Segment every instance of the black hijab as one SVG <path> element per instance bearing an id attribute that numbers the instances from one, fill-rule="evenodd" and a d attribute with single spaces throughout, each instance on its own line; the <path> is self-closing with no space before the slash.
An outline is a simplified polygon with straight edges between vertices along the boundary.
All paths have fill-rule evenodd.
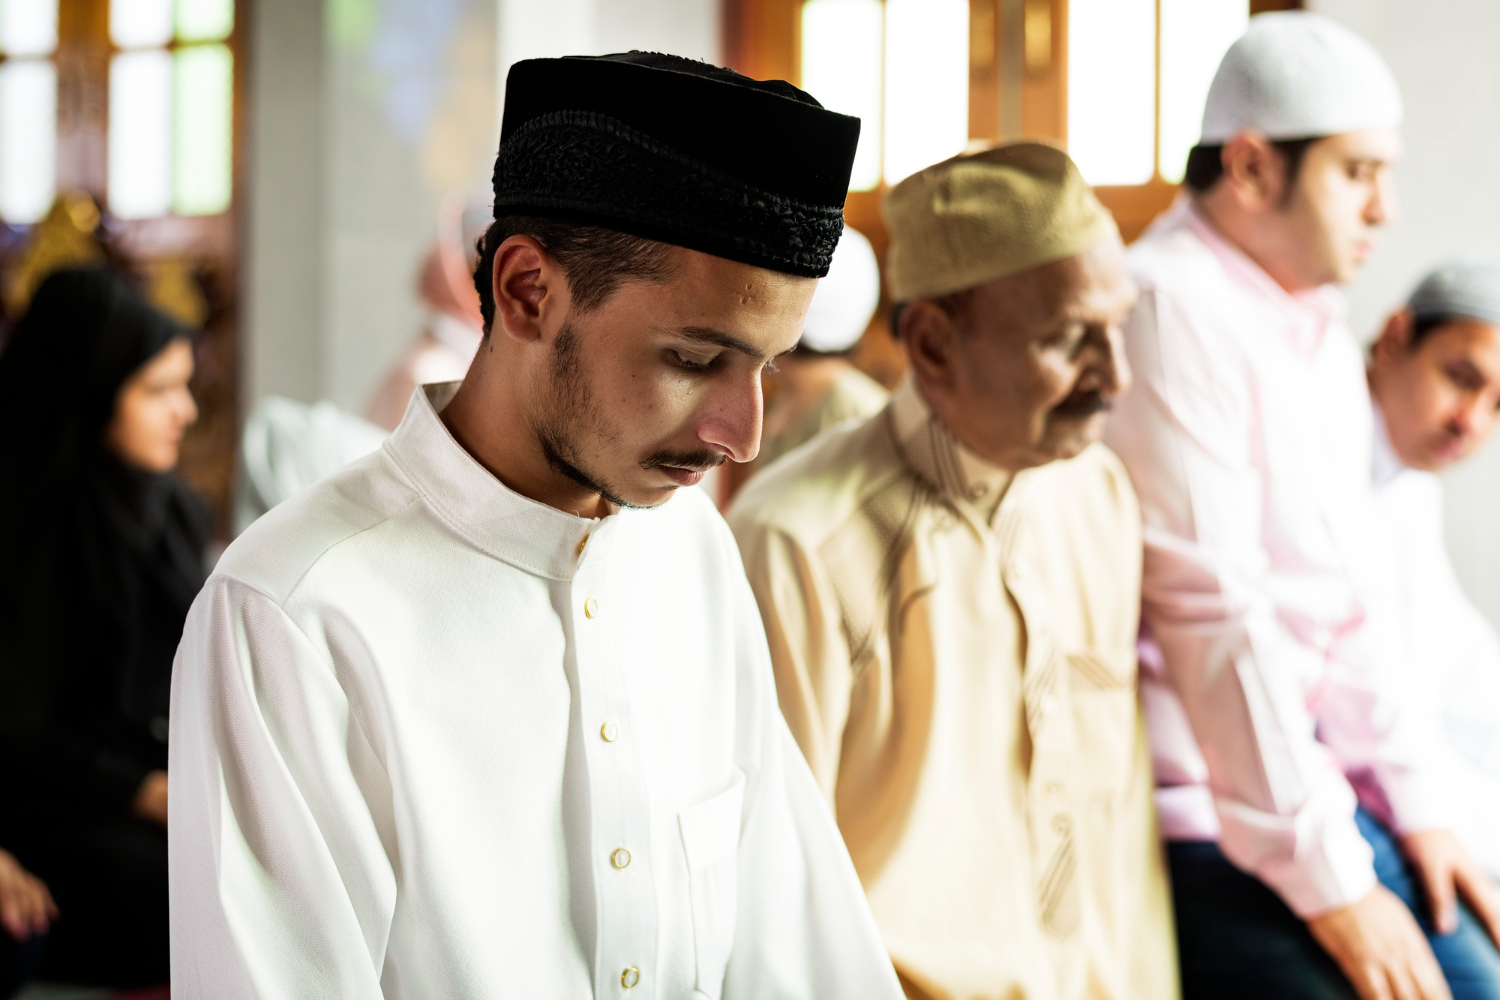
<path id="1" fill-rule="evenodd" d="M 173 341 L 190 333 L 151 306 L 120 277 L 100 268 L 58 271 L 43 282 L 0 356 L 0 611 L 0 766 L 22 803 L 48 802 L 72 809 L 113 812 L 127 807 L 148 771 L 163 767 L 172 657 L 189 607 L 203 581 L 202 560 L 208 525 L 205 507 L 174 476 L 129 467 L 103 440 L 123 383 Z"/>

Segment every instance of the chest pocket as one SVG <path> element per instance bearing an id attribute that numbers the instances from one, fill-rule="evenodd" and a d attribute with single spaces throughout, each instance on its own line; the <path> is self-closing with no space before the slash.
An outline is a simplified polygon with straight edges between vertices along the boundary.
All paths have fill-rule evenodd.
<path id="1" fill-rule="evenodd" d="M 1089 799 L 1113 798 L 1127 791 L 1131 783 L 1138 732 L 1137 661 L 1134 648 L 1084 647 L 1068 652 L 1070 694 L 1074 708 L 1081 774 Z"/>
<path id="2" fill-rule="evenodd" d="M 708 800 L 679 812 L 679 826 L 690 874 L 691 905 L 696 967 L 696 994 L 716 1000 L 721 996 L 723 978 L 735 935 L 738 870 L 737 861 L 745 777 L 737 771 L 735 782 L 730 788 Z"/>

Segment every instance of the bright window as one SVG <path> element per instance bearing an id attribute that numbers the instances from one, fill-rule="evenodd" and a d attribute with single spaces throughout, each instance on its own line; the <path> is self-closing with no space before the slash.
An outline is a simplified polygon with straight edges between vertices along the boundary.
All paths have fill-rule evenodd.
<path id="1" fill-rule="evenodd" d="M 0 0 L 0 52 L 9 57 L 46 57 L 57 48 L 58 9 L 56 0 Z"/>
<path id="2" fill-rule="evenodd" d="M 1249 23 L 1248 0 L 1070 0 L 1068 7 L 1068 44 L 1067 133 L 1069 150 L 1087 180 L 1096 185 L 1143 185 L 1157 176 L 1174 185 L 1181 180 L 1188 151 L 1198 140 L 1206 92 L 1223 54 Z M 1159 16 L 1160 59 L 1157 50 Z"/>
<path id="3" fill-rule="evenodd" d="M 110 37 L 118 51 L 111 60 L 108 174 L 108 201 L 111 212 L 124 219 L 154 218 L 173 213 L 184 216 L 217 214 L 228 209 L 232 192 L 233 58 L 225 40 L 233 30 L 234 8 L 232 0 L 111 0 Z"/>
<path id="4" fill-rule="evenodd" d="M 45 215 L 55 197 L 56 157 L 56 108 L 57 86 L 56 69 L 50 61 L 38 59 L 0 61 L 0 220 L 24 224 L 37 221 Z"/>
<path id="5" fill-rule="evenodd" d="M 807 0 L 802 6 L 801 82 L 804 88 L 828 108 L 862 118 L 861 137 L 851 180 L 852 191 L 872 190 L 884 182 L 893 184 L 921 168 L 962 151 L 968 140 L 969 36 L 969 0 Z"/>
<path id="6" fill-rule="evenodd" d="M 1181 181 L 1188 153 L 1200 136 L 1203 110 L 1209 86 L 1227 48 L 1248 28 L 1249 10 L 1244 0 L 1160 0 L 1162 17 L 1159 158 L 1159 169 L 1162 177 L 1173 184 Z"/>
<path id="7" fill-rule="evenodd" d="M 882 63 L 884 15 L 882 0 L 807 0 L 802 9 L 802 86 L 828 108 L 861 119 L 861 133 L 851 178 L 851 190 L 869 190 L 878 186 L 881 178 L 881 151 Z"/>
<path id="8" fill-rule="evenodd" d="M 174 74 L 173 207 L 177 215 L 214 215 L 227 209 L 231 198 L 233 79 L 232 57 L 226 45 L 214 44 L 178 48 L 174 60 Z"/>
<path id="9" fill-rule="evenodd" d="M 1070 0 L 1068 7 L 1068 123 L 1069 151 L 1085 177 L 1093 185 L 1129 185 L 1149 183 L 1155 170 L 1155 66 L 1156 0 Z"/>
<path id="10" fill-rule="evenodd" d="M 58 0 L 0 0 L 0 221 L 27 225 L 44 217 L 56 194 L 57 116 L 57 70 L 52 58 L 58 43 Z"/>

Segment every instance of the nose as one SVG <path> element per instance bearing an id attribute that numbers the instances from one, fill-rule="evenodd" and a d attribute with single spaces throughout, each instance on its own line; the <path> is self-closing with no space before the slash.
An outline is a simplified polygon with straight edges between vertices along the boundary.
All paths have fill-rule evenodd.
<path id="1" fill-rule="evenodd" d="M 1464 435 L 1485 434 L 1495 419 L 1495 408 L 1487 393 L 1476 393 L 1474 397 L 1454 415 L 1453 425 Z"/>
<path id="2" fill-rule="evenodd" d="M 1119 326 L 1111 325 L 1103 330 L 1100 343 L 1099 360 L 1096 367 L 1100 383 L 1099 390 L 1103 396 L 1112 400 L 1124 394 L 1132 384 L 1133 376 L 1125 350 L 1122 330 Z"/>
<path id="3" fill-rule="evenodd" d="M 1365 222 L 1371 226 L 1389 225 L 1395 222 L 1400 213 L 1393 180 L 1388 171 L 1383 170 L 1377 177 L 1364 216 Z"/>
<path id="4" fill-rule="evenodd" d="M 732 385 L 716 385 L 711 387 L 705 399 L 703 413 L 698 426 L 698 438 L 711 449 L 722 452 L 735 462 L 749 462 L 757 456 L 760 449 L 763 411 L 763 403 L 760 375 L 758 371 L 750 379 L 735 379 Z"/>

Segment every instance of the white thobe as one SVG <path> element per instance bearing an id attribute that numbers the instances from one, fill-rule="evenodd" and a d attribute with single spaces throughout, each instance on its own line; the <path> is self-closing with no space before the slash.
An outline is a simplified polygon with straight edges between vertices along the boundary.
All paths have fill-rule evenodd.
<path id="1" fill-rule="evenodd" d="M 1132 247 L 1128 259 L 1142 295 L 1124 331 L 1136 385 L 1117 407 L 1106 438 L 1130 471 L 1144 516 L 1142 688 L 1155 762 L 1162 833 L 1171 840 L 1216 839 L 1229 860 L 1268 884 L 1303 918 L 1357 901 L 1375 885 L 1372 853 L 1353 820 L 1357 798 L 1348 776 L 1360 773 L 1399 832 L 1446 824 L 1426 749 L 1402 707 L 1393 586 L 1370 485 L 1372 430 L 1361 353 L 1342 320 L 1342 299 L 1332 287 L 1290 296 L 1245 255 L 1232 246 L 1183 198 Z"/>
<path id="2" fill-rule="evenodd" d="M 1495 876 L 1500 877 L 1500 641 L 1493 626 L 1466 596 L 1452 567 L 1444 539 L 1442 483 L 1436 475 L 1404 467 L 1391 446 L 1379 408 L 1375 409 L 1374 489 L 1386 535 L 1393 541 L 1410 695 L 1439 735 L 1435 748 L 1448 800 L 1455 804 L 1453 829 L 1468 851 Z"/>
<path id="3" fill-rule="evenodd" d="M 762 626 L 731 535 L 705 495 L 686 490 L 662 507 L 584 520 L 513 494 L 453 441 L 438 416 L 454 385 L 417 392 L 405 420 L 380 451 L 274 509 L 229 548 L 191 611 L 175 668 L 171 725 L 170 878 L 173 996 L 214 1000 L 313 998 L 899 998 L 899 988 L 833 819 L 780 715 Z"/>

